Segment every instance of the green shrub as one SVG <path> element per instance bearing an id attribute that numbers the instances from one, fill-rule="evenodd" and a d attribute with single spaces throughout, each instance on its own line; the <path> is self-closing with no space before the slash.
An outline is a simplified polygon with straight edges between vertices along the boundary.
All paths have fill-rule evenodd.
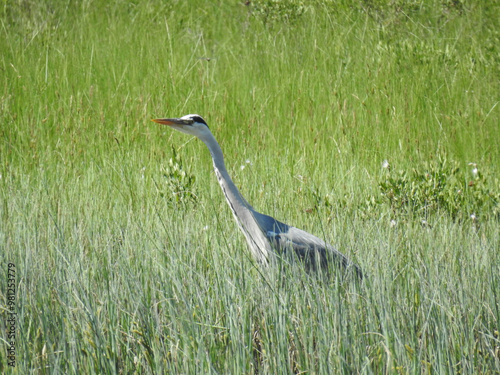
<path id="1" fill-rule="evenodd" d="M 164 179 L 164 185 L 159 187 L 160 195 L 173 203 L 197 202 L 197 196 L 194 191 L 195 176 L 188 171 L 185 170 L 181 156 L 176 151 L 172 145 L 172 150 L 173 156 L 162 170 Z"/>
<path id="2" fill-rule="evenodd" d="M 352 210 L 356 211 L 358 216 L 365 219 L 384 214 L 384 207 L 394 216 L 426 221 L 434 215 L 447 215 L 454 220 L 460 221 L 469 220 L 475 222 L 481 220 L 500 219 L 500 183 L 496 178 L 492 178 L 486 168 L 480 168 L 474 163 L 469 164 L 470 170 L 460 168 L 458 162 L 449 160 L 444 156 L 439 156 L 436 160 L 423 163 L 410 170 L 393 170 L 386 160 L 383 165 L 384 171 L 377 185 L 380 194 L 363 197 L 357 202 L 350 196 L 337 197 L 332 194 L 321 194 L 316 188 L 311 191 L 315 209 L 325 209 L 330 217 L 339 211 Z"/>
<path id="3" fill-rule="evenodd" d="M 394 214 L 408 214 L 414 217 L 427 218 L 434 213 L 446 213 L 456 220 L 498 218 L 500 213 L 500 192 L 498 180 L 491 183 L 484 172 L 480 171 L 476 164 L 471 163 L 472 171 L 461 169 L 456 161 L 448 161 L 445 156 L 439 156 L 436 160 L 425 163 L 409 171 L 407 170 L 391 171 L 389 165 L 382 181 L 378 184 L 382 198 L 379 203 L 388 205 Z"/>
<path id="4" fill-rule="evenodd" d="M 302 1 L 294 0 L 258 0 L 251 3 L 252 7 L 252 14 L 257 17 L 262 19 L 266 23 L 271 23 L 276 21 L 283 22 L 289 22 L 297 20 L 306 10 L 306 7 Z"/>

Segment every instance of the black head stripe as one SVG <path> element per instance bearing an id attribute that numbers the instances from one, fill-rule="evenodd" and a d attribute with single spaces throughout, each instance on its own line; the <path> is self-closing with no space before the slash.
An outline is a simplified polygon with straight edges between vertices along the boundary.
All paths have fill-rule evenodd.
<path id="1" fill-rule="evenodd" d="M 202 123 L 206 125 L 208 127 L 207 123 L 205 121 L 202 117 L 198 116 L 194 116 L 190 118 L 196 122 L 201 123 Z"/>

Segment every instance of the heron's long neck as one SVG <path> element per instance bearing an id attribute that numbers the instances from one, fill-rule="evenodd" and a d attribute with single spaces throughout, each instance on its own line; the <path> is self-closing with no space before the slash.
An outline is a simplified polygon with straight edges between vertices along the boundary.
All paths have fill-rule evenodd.
<path id="1" fill-rule="evenodd" d="M 219 145 L 211 133 L 205 133 L 201 138 L 209 149 L 212 157 L 215 172 L 222 190 L 236 220 L 239 226 L 246 238 L 249 248 L 259 263 L 264 264 L 268 264 L 271 258 L 271 246 L 255 217 L 256 213 L 244 198 L 243 198 L 227 172 L 224 162 L 223 154 Z"/>
<path id="2" fill-rule="evenodd" d="M 244 209 L 254 210 L 241 195 L 228 173 L 226 169 L 221 148 L 211 133 L 202 139 L 209 149 L 213 160 L 214 169 L 218 179 L 218 181 L 224 193 L 225 197 L 233 212 L 237 216 L 236 214 L 239 210 Z"/>

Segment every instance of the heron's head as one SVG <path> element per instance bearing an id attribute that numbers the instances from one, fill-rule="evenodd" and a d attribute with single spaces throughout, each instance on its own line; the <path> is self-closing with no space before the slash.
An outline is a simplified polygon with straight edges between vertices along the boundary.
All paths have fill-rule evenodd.
<path id="1" fill-rule="evenodd" d="M 196 114 L 190 114 L 184 116 L 180 118 L 173 118 L 153 119 L 151 120 L 157 123 L 167 125 L 174 129 L 182 132 L 188 134 L 196 136 L 201 138 L 207 131 L 209 132 L 208 126 L 204 119 L 200 116 Z"/>

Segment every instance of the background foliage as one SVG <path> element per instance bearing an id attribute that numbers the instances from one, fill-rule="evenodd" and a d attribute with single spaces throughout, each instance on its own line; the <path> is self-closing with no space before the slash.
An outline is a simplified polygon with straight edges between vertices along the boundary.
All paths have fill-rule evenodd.
<path id="1" fill-rule="evenodd" d="M 17 265 L 17 367 L 9 368 L 5 349 L 0 350 L 0 372 L 25 373 L 462 373 L 494 373 L 500 370 L 499 320 L 499 175 L 500 9 L 499 1 L 275 1 L 53 1 L 3 0 L 0 5 L 0 262 Z M 296 268 L 262 270 L 253 264 L 212 173 L 210 156 L 202 143 L 149 122 L 149 118 L 189 114 L 202 114 L 224 150 L 228 169 L 245 197 L 258 209 L 325 238 L 359 263 L 368 276 L 362 286 L 336 277 L 328 282 L 319 281 Z M 0 278 L 0 314 L 6 319 L 6 278 Z M 1 346 L 7 341 L 2 328 Z"/>

